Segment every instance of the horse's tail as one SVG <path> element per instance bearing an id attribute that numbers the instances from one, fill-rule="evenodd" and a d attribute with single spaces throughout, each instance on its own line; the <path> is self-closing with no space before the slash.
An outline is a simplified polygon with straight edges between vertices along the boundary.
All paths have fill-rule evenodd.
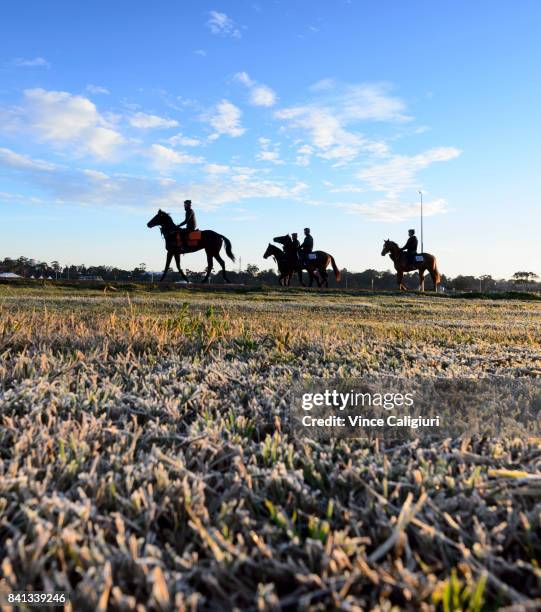
<path id="1" fill-rule="evenodd" d="M 332 267 L 336 278 L 337 282 L 341 282 L 341 275 L 340 271 L 337 266 L 333 256 L 329 255 L 331 262 Z"/>
<path id="2" fill-rule="evenodd" d="M 222 235 L 219 235 L 224 241 L 226 249 L 226 253 L 229 258 L 234 262 L 235 260 L 235 256 L 232 251 L 232 246 L 230 240 L 226 237 Z"/>

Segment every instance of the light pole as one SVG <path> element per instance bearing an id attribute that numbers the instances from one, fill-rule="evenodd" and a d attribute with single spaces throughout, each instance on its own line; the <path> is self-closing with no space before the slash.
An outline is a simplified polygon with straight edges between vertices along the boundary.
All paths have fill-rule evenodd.
<path id="1" fill-rule="evenodd" d="M 420 195 L 421 216 L 421 253 L 425 252 L 424 251 L 423 240 L 423 194 L 421 190 L 417 190 Z"/>

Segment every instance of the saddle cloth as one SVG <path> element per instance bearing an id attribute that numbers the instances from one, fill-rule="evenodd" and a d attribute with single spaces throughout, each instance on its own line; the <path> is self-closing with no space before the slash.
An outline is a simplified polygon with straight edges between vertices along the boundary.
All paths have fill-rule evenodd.
<path id="1" fill-rule="evenodd" d="M 421 253 L 420 255 L 415 255 L 415 261 L 418 262 L 422 262 L 424 261 L 424 257 Z"/>
<path id="2" fill-rule="evenodd" d="M 195 231 L 189 232 L 187 239 L 187 246 L 192 247 L 196 247 L 201 239 L 201 231 L 197 230 Z M 175 237 L 177 246 L 182 246 L 182 236 L 180 231 L 177 231 Z"/>
<path id="3" fill-rule="evenodd" d="M 309 253 L 307 256 L 308 260 L 315 260 L 317 259 L 317 255 L 314 253 Z"/>

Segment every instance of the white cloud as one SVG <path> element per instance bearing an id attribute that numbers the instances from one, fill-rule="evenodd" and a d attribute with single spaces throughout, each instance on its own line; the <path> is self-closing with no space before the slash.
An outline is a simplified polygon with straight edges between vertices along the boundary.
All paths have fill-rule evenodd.
<path id="1" fill-rule="evenodd" d="M 314 152 L 314 148 L 310 145 L 304 144 L 297 149 L 297 156 L 295 160 L 295 163 L 300 166 L 306 167 L 310 164 L 311 158 Z"/>
<path id="2" fill-rule="evenodd" d="M 107 95 L 111 92 L 106 88 L 98 85 L 91 84 L 88 84 L 86 87 L 86 91 L 93 94 L 103 94 Z"/>
<path id="3" fill-rule="evenodd" d="M 277 97 L 274 91 L 270 88 L 264 85 L 260 85 L 253 88 L 251 93 L 250 98 L 251 103 L 256 106 L 260 106 L 269 107 L 274 105 L 277 101 Z"/>
<path id="4" fill-rule="evenodd" d="M 49 91 L 39 88 L 24 91 L 24 104 L 9 114 L 9 121 L 3 126 L 7 129 L 14 129 L 24 132 L 29 132 L 39 140 L 49 142 L 58 147 L 71 147 L 77 155 L 89 154 L 102 159 L 112 159 L 117 153 L 119 148 L 125 141 L 123 137 L 105 117 L 99 113 L 95 105 L 83 96 L 57 91 Z"/>
<path id="5" fill-rule="evenodd" d="M 55 169 L 55 165 L 45 161 L 28 157 L 28 156 L 17 153 L 7 148 L 0 148 L 0 165 L 2 165 L 18 169 L 28 170 L 51 171 Z"/>
<path id="6" fill-rule="evenodd" d="M 214 164 L 207 164 L 205 167 L 205 171 L 209 174 L 217 175 L 218 174 L 224 174 L 230 172 L 230 168 L 228 165 Z"/>
<path id="7" fill-rule="evenodd" d="M 207 54 L 206 50 L 202 49 L 198 49 L 194 51 L 194 54 L 198 55 L 202 57 L 206 57 L 207 55 Z"/>
<path id="8" fill-rule="evenodd" d="M 246 72 L 242 71 L 243 72 L 239 72 L 234 75 L 234 80 L 248 87 L 252 87 L 255 85 L 255 81 L 252 80 Z"/>
<path id="9" fill-rule="evenodd" d="M 241 33 L 235 22 L 228 16 L 224 13 L 222 13 L 213 10 L 209 12 L 210 17 L 206 24 L 207 26 L 213 34 L 228 36 L 235 38 L 241 38 Z"/>
<path id="10" fill-rule="evenodd" d="M 378 157 L 386 157 L 391 153 L 386 142 L 367 139 L 363 134 L 352 131 L 351 126 L 365 121 L 403 122 L 410 118 L 405 113 L 405 103 L 390 93 L 391 87 L 387 84 L 337 85 L 332 79 L 324 79 L 311 86 L 312 91 L 322 93 L 319 101 L 303 105 L 281 109 L 275 113 L 275 117 L 287 122 L 288 127 L 303 130 L 309 134 L 312 144 L 320 157 L 333 161 L 335 165 L 341 165 L 355 159 L 361 152 Z M 306 159 L 301 159 L 301 163 L 306 163 Z"/>
<path id="11" fill-rule="evenodd" d="M 181 133 L 180 133 L 168 139 L 168 142 L 174 146 L 183 146 L 194 147 L 199 146 L 203 143 L 199 139 L 185 136 Z"/>
<path id="12" fill-rule="evenodd" d="M 222 181 L 214 180 L 204 183 L 195 183 L 170 190 L 161 198 L 154 200 L 155 204 L 160 207 L 175 204 L 180 207 L 185 198 L 186 193 L 190 192 L 192 201 L 200 203 L 199 207 L 211 210 L 228 203 L 237 203 L 246 199 L 299 198 L 299 193 L 305 186 L 301 183 L 296 183 L 292 185 L 287 185 L 270 180 L 264 180 L 246 175 L 234 175 Z"/>
<path id="13" fill-rule="evenodd" d="M 260 151 L 257 156 L 257 159 L 261 161 L 269 161 L 278 164 L 284 163 L 279 157 L 279 153 L 275 151 Z"/>
<path id="14" fill-rule="evenodd" d="M 367 141 L 359 136 L 344 129 L 339 118 L 328 109 L 308 106 L 287 108 L 276 112 L 275 116 L 279 119 L 288 120 L 290 127 L 303 129 L 309 134 L 313 147 L 317 149 L 320 157 L 340 163 L 350 160 L 357 156 L 362 147 Z"/>
<path id="15" fill-rule="evenodd" d="M 234 75 L 234 79 L 238 82 L 246 86 L 250 91 L 250 103 L 255 106 L 261 106 L 270 107 L 277 103 L 277 95 L 271 88 L 263 84 L 259 84 L 254 80 L 245 72 L 244 72 L 239 72 Z"/>
<path id="16" fill-rule="evenodd" d="M 373 191 L 385 192 L 389 197 L 393 197 L 405 190 L 416 186 L 416 176 L 417 172 L 436 162 L 447 161 L 458 157 L 462 151 L 453 147 L 438 147 L 413 156 L 399 155 L 394 155 L 387 161 L 369 166 L 360 171 L 356 176 L 362 181 Z"/>
<path id="17" fill-rule="evenodd" d="M 37 57 L 30 59 L 20 58 L 16 58 L 10 62 L 12 66 L 21 67 L 45 67 L 50 68 L 51 64 L 43 57 Z"/>
<path id="18" fill-rule="evenodd" d="M 310 86 L 309 89 L 314 92 L 325 91 L 332 89 L 335 85 L 335 80 L 330 78 L 326 78 L 318 81 Z"/>
<path id="19" fill-rule="evenodd" d="M 271 162 L 275 164 L 283 164 L 284 162 L 280 159 L 279 152 L 279 144 L 273 144 L 271 140 L 267 138 L 260 137 L 258 140 L 261 147 L 261 149 L 256 156 L 256 159 L 260 161 L 266 161 Z"/>
<path id="20" fill-rule="evenodd" d="M 216 105 L 215 109 L 208 115 L 204 117 L 214 129 L 215 131 L 210 138 L 214 140 L 223 134 L 233 137 L 238 137 L 245 133 L 245 129 L 241 125 L 241 120 L 242 112 L 232 103 L 225 99 Z"/>
<path id="21" fill-rule="evenodd" d="M 187 164 L 203 163 L 203 158 L 193 156 L 180 152 L 174 150 L 159 144 L 154 144 L 149 148 L 148 153 L 152 160 L 152 166 L 161 172 L 168 172 L 175 166 Z"/>
<path id="22" fill-rule="evenodd" d="M 137 112 L 129 118 L 130 124 L 134 127 L 142 129 L 159 128 L 170 128 L 178 126 L 178 122 L 175 120 L 167 119 L 156 115 L 148 114 L 141 112 Z"/>
<path id="23" fill-rule="evenodd" d="M 391 198 L 379 200 L 371 203 L 339 203 L 334 205 L 352 214 L 359 214 L 376 221 L 391 222 L 400 222 L 412 219 L 417 219 L 419 216 L 419 205 L 418 201 L 412 202 L 406 202 Z M 424 202 L 424 216 L 431 216 L 439 214 L 443 214 L 447 212 L 447 204 L 445 200 L 441 198 Z"/>
<path id="24" fill-rule="evenodd" d="M 277 164 L 282 164 L 283 162 L 279 157 L 279 143 L 274 143 L 268 138 L 264 137 L 260 137 L 258 141 L 260 145 L 260 151 L 255 158 L 261 161 L 270 161 Z"/>
<path id="25" fill-rule="evenodd" d="M 332 193 L 362 193 L 367 191 L 366 187 L 361 187 L 357 185 L 348 184 L 338 187 L 334 187 L 328 190 Z M 330 187 L 333 185 L 327 185 Z"/>
<path id="26" fill-rule="evenodd" d="M 104 180 L 108 180 L 110 177 L 106 174 L 100 171 L 98 171 L 91 169 L 84 169 L 83 172 L 86 176 L 95 180 L 104 181 Z"/>
<path id="27" fill-rule="evenodd" d="M 114 158 L 119 146 L 124 143 L 124 139 L 119 133 L 112 129 L 101 127 L 95 127 L 93 130 L 89 131 L 85 145 L 85 148 L 94 156 L 101 159 L 110 159 Z"/>
<path id="28" fill-rule="evenodd" d="M 400 122 L 409 120 L 412 118 L 405 114 L 406 107 L 404 102 L 391 94 L 391 85 L 383 83 L 351 85 L 346 87 L 340 98 L 339 102 L 342 108 L 342 112 L 348 120 Z"/>
<path id="29" fill-rule="evenodd" d="M 281 181 L 260 178 L 255 168 L 237 166 L 230 168 L 217 164 L 209 164 L 203 168 L 207 171 L 207 178 L 190 180 L 167 177 L 152 177 L 103 172 L 97 169 L 73 169 L 49 164 L 18 155 L 9 150 L 0 149 L 0 164 L 24 174 L 28 187 L 41 189 L 40 200 L 44 203 L 87 205 L 106 207 L 119 207 L 133 209 L 153 209 L 160 208 L 180 210 L 188 192 L 199 208 L 212 210 L 229 203 L 238 203 L 242 200 L 287 198 L 298 199 L 307 186 L 301 182 Z M 203 159 L 189 157 L 156 144 L 147 153 L 162 170 L 203 161 Z M 31 197 L 23 197 L 22 201 L 30 201 Z"/>

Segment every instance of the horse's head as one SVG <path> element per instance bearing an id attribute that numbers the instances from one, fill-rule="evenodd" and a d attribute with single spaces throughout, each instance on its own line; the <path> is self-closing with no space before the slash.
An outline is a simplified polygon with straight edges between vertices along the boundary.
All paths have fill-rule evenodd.
<path id="1" fill-rule="evenodd" d="M 273 237 L 273 241 L 283 245 L 290 245 L 292 242 L 291 235 L 287 234 L 283 236 L 278 236 L 274 238 Z"/>
<path id="2" fill-rule="evenodd" d="M 384 240 L 384 245 L 381 253 L 382 257 L 391 252 L 392 248 L 392 241 L 389 240 L 391 239 L 386 239 L 388 240 Z"/>
<path id="3" fill-rule="evenodd" d="M 273 252 L 273 245 L 269 243 L 267 248 L 264 254 L 263 253 L 263 258 L 267 259 L 268 257 L 272 256 Z"/>
<path id="4" fill-rule="evenodd" d="M 162 226 L 169 219 L 170 221 L 170 216 L 165 212 L 160 209 L 159 209 L 158 213 L 147 223 L 147 227 L 150 228 L 157 226 Z"/>

